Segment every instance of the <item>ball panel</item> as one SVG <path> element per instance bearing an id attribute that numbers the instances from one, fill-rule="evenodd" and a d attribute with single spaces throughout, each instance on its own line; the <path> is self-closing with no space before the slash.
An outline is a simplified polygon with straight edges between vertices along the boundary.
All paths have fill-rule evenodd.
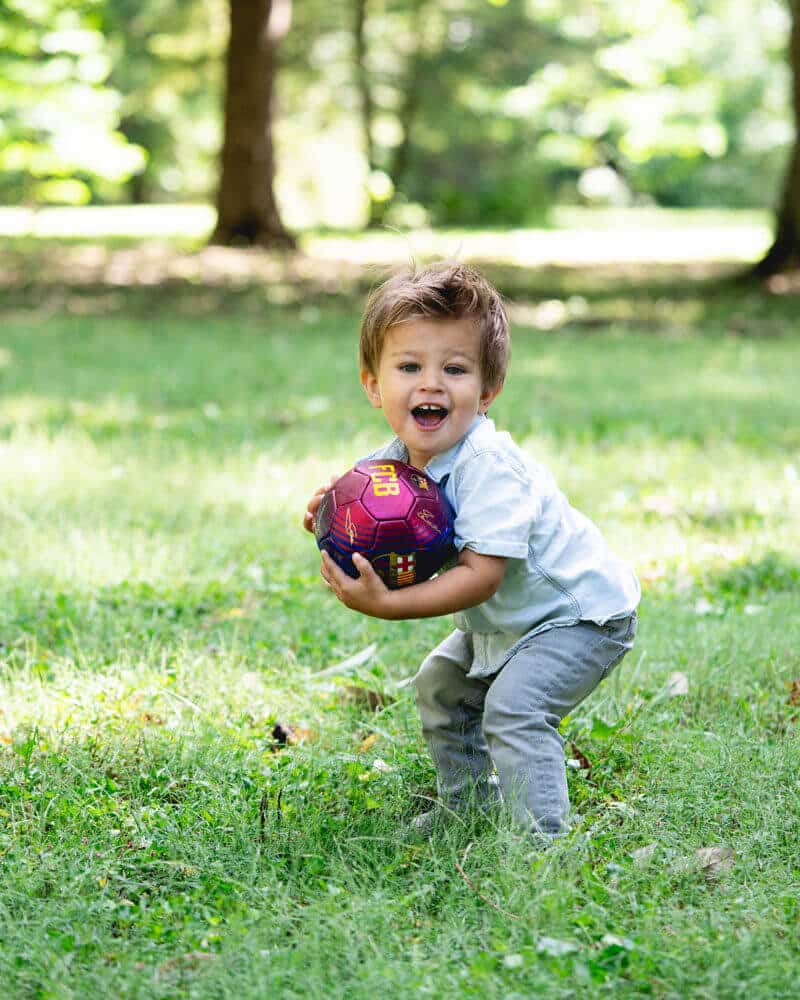
<path id="1" fill-rule="evenodd" d="M 386 552 L 393 550 L 397 552 L 412 551 L 416 548 L 416 539 L 407 520 L 379 521 L 376 530 L 373 548 L 377 551 Z"/>
<path id="2" fill-rule="evenodd" d="M 337 546 L 341 551 L 350 553 L 369 549 L 374 543 L 377 525 L 375 521 L 363 507 L 359 500 L 338 507 L 330 523 L 329 536 L 334 539 Z"/>
<path id="3" fill-rule="evenodd" d="M 315 517 L 315 535 L 318 542 L 328 535 L 335 508 L 332 491 L 328 491 L 323 497 Z"/>
<path id="4" fill-rule="evenodd" d="M 365 463 L 355 468 L 369 476 L 370 484 L 363 492 L 361 503 L 378 521 L 405 517 L 410 509 L 413 497 L 408 485 L 400 476 L 402 463 L 390 461 L 378 461 Z"/>
<path id="5" fill-rule="evenodd" d="M 333 489 L 335 502 L 338 507 L 360 499 L 370 478 L 356 467 L 348 472 L 335 483 Z"/>
<path id="6" fill-rule="evenodd" d="M 406 466 L 400 474 L 403 481 L 407 483 L 411 491 L 415 496 L 429 498 L 435 501 L 438 491 L 438 487 L 436 483 L 433 479 L 422 472 L 411 466 Z"/>
<path id="7" fill-rule="evenodd" d="M 409 524 L 418 545 L 425 548 L 435 548 L 452 540 L 452 528 L 450 519 L 446 510 L 437 498 L 417 498 L 414 503 L 408 519 Z"/>

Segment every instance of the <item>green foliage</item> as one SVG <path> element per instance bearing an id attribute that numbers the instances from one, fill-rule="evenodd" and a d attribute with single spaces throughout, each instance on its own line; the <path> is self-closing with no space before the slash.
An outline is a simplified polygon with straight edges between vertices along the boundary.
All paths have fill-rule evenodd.
<path id="1" fill-rule="evenodd" d="M 639 10 L 620 0 L 597 4 L 588 0 L 489 2 L 485 0 L 389 0 L 366 3 L 366 77 L 372 106 L 371 163 L 367 163 L 353 39 L 355 0 L 341 8 L 313 0 L 294 4 L 293 25 L 280 49 L 276 127 L 279 199 L 290 225 L 360 225 L 365 219 L 368 187 L 379 201 L 388 224 L 530 225 L 541 221 L 553 203 L 773 206 L 791 137 L 785 52 L 789 18 L 783 0 L 746 0 L 734 6 L 721 0 L 655 0 Z M 227 37 L 227 8 L 223 0 L 85 0 L 81 2 L 4 0 L 0 7 L 0 113 L 0 199 L 24 203 L 208 199 L 214 189 L 221 132 L 222 58 Z"/>
<path id="2" fill-rule="evenodd" d="M 143 166 L 144 149 L 128 144 L 117 128 L 118 95 L 105 86 L 112 64 L 101 26 L 101 6 L 91 0 L 77 4 L 46 0 L 33 6 L 5 0 L 0 7 L 2 25 L 0 109 L 4 128 L 0 132 L 0 195 L 12 201 L 84 203 L 91 198 L 93 184 L 117 185 Z"/>
<path id="3" fill-rule="evenodd" d="M 80 3 L 44 0 L 32 5 L 6 0 L 0 6 L 0 110 L 3 126 L 0 130 L 0 198 L 7 202 L 84 204 L 90 200 L 145 200 L 183 191 L 196 194 L 211 187 L 219 133 L 218 123 L 220 38 L 224 38 L 221 4 L 166 0 L 131 3 L 126 0 L 84 0 Z"/>

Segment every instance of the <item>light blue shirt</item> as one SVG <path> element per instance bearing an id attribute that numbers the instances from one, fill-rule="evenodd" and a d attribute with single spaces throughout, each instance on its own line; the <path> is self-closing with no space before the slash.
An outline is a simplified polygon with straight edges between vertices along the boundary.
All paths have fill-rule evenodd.
<path id="1" fill-rule="evenodd" d="M 466 547 L 476 553 L 507 558 L 505 574 L 498 590 L 484 603 L 454 615 L 457 628 L 473 634 L 474 662 L 468 676 L 487 676 L 499 670 L 526 638 L 551 628 L 572 625 L 582 620 L 600 624 L 632 614 L 642 595 L 635 573 L 611 550 L 594 524 L 571 506 L 548 470 L 521 452 L 507 432 L 498 432 L 491 419 L 478 415 L 461 441 L 429 462 L 424 470 L 443 487 L 455 513 L 455 543 L 459 552 Z M 408 461 L 408 451 L 398 438 L 368 457 Z"/>

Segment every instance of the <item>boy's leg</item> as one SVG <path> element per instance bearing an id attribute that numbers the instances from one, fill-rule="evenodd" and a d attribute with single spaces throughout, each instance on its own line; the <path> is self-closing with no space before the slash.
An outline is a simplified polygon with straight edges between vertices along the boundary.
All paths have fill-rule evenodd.
<path id="1" fill-rule="evenodd" d="M 632 647 L 636 630 L 636 620 L 636 615 L 600 626 L 585 622 L 540 633 L 515 654 L 494 679 L 486 696 L 483 725 L 492 757 L 497 769 L 504 800 L 520 825 L 527 829 L 553 835 L 565 830 L 569 806 L 562 738 L 557 730 L 561 720 L 590 693 Z"/>
<path id="2" fill-rule="evenodd" d="M 446 807 L 457 810 L 467 805 L 470 799 L 483 799 L 497 794 L 495 786 L 490 780 L 492 764 L 481 726 L 484 701 L 488 687 L 487 681 L 466 678 L 473 655 L 470 635 L 457 629 L 427 656 L 414 679 L 417 701 L 424 734 L 436 768 L 439 798 Z"/>

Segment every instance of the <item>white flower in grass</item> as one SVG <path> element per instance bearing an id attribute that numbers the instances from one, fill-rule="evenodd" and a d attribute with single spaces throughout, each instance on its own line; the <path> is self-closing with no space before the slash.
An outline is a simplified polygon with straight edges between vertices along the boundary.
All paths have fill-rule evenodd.
<path id="1" fill-rule="evenodd" d="M 635 943 L 629 938 L 608 933 L 603 936 L 601 940 L 601 944 L 606 947 L 615 947 L 630 951 L 635 949 Z"/>
<path id="2" fill-rule="evenodd" d="M 557 939 L 545 936 L 539 939 L 536 946 L 537 953 L 555 957 L 561 956 L 579 950 L 579 945 L 575 942 Z"/>
<path id="3" fill-rule="evenodd" d="M 631 856 L 634 862 L 638 866 L 645 866 L 653 857 L 657 848 L 657 844 L 655 842 L 633 850 Z"/>

